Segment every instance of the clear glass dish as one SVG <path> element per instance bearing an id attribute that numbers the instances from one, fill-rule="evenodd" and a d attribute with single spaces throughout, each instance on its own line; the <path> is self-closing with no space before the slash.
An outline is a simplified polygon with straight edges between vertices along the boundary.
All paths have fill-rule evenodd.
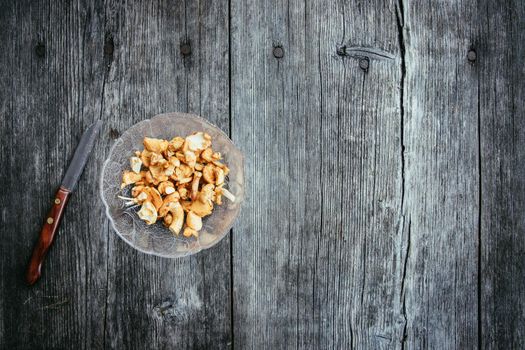
<path id="1" fill-rule="evenodd" d="M 240 211 L 240 207 L 244 197 L 244 157 L 242 153 L 224 132 L 204 119 L 195 115 L 182 113 L 167 113 L 158 115 L 149 120 L 145 120 L 134 125 L 130 128 L 115 142 L 103 167 L 100 183 L 100 193 L 106 209 L 106 213 L 114 230 L 123 240 L 134 248 L 142 252 L 163 257 L 174 258 L 191 255 L 215 245 L 228 233 Z M 203 219 L 203 227 L 199 234 L 199 238 L 179 236 L 175 236 L 160 222 L 149 226 L 137 216 L 138 206 L 130 207 L 125 206 L 124 201 L 117 196 L 130 196 L 130 186 L 121 190 L 120 185 L 123 171 L 130 168 L 129 159 L 135 150 L 143 150 L 143 137 L 150 137 L 168 139 L 178 136 L 184 137 L 196 131 L 203 131 L 212 136 L 212 148 L 222 153 L 224 163 L 231 169 L 225 187 L 237 197 L 233 203 L 224 197 L 222 205 L 215 205 L 213 213 Z"/>

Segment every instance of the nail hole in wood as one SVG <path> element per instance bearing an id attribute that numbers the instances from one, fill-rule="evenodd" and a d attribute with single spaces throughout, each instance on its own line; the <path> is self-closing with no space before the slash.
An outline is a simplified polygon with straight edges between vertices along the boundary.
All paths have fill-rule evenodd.
<path id="1" fill-rule="evenodd" d="M 476 51 L 474 49 L 470 49 L 467 54 L 467 57 L 468 61 L 473 62 L 475 62 L 477 57 Z"/>
<path id="2" fill-rule="evenodd" d="M 180 46 L 180 51 L 183 56 L 189 56 L 191 53 L 191 46 L 189 42 L 185 42 L 187 43 L 182 43 Z"/>
<path id="3" fill-rule="evenodd" d="M 359 60 L 359 66 L 362 70 L 367 71 L 368 71 L 369 65 L 369 59 L 367 58 L 362 58 L 360 59 Z"/>
<path id="4" fill-rule="evenodd" d="M 45 57 L 45 45 L 43 43 L 39 42 L 35 47 L 35 52 L 38 57 Z"/>
<path id="5" fill-rule="evenodd" d="M 342 45 L 337 48 L 336 52 L 338 56 L 346 56 L 346 45 Z"/>
<path id="6" fill-rule="evenodd" d="M 284 50 L 282 46 L 276 46 L 275 48 L 274 46 L 273 53 L 274 57 L 279 59 L 283 57 L 284 55 Z"/>

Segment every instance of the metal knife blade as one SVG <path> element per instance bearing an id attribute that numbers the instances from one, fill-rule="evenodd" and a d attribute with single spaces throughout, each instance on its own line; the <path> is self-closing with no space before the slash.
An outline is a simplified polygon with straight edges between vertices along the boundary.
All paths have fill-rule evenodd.
<path id="1" fill-rule="evenodd" d="M 69 191 L 73 191 L 84 168 L 93 147 L 95 140 L 102 125 L 102 120 L 98 120 L 89 127 L 82 136 L 78 146 L 77 147 L 74 155 L 63 179 L 61 186 Z"/>

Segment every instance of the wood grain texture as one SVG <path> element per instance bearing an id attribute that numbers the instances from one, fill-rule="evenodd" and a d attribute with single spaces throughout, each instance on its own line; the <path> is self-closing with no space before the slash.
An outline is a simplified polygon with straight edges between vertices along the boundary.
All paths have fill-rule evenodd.
<path id="1" fill-rule="evenodd" d="M 478 73 L 481 164 L 481 260 L 480 273 L 481 344 L 483 348 L 522 348 L 525 343 L 525 141 L 525 111 L 524 107 L 525 93 L 525 68 L 521 61 L 525 54 L 525 50 L 522 44 L 525 40 L 525 4 L 521 1 L 511 1 L 500 4 L 481 0 L 479 38 L 476 43 L 477 59 L 474 65 Z"/>
<path id="2" fill-rule="evenodd" d="M 401 38 L 406 48 L 405 55 L 406 75 L 403 88 L 404 94 L 403 138 L 405 166 L 405 199 L 402 205 L 410 248 L 407 261 L 404 303 L 407 320 L 406 344 L 407 348 L 472 348 L 478 346 L 478 238 L 479 192 L 477 82 L 475 69 L 466 58 L 477 31 L 466 30 L 476 16 L 475 9 L 468 1 L 435 3 L 408 2 L 400 12 Z"/>
<path id="3" fill-rule="evenodd" d="M 98 181 L 103 161 L 118 134 L 136 122 L 165 111 L 190 111 L 207 117 L 225 131 L 229 131 L 228 100 L 228 46 L 227 5 L 208 2 L 129 2 L 125 4 L 97 1 L 76 2 L 2 2 L 2 44 L 12 47 L 1 54 L 2 140 L 12 140 L 8 147 L 2 147 L 2 177 L 10 190 L 25 188 L 20 199 L 13 201 L 7 192 L 2 192 L 2 255 L 0 348 L 206 348 L 210 343 L 221 349 L 230 342 L 229 243 L 227 238 L 214 249 L 189 259 L 171 260 L 156 258 L 136 252 L 117 238 L 109 228 L 98 193 Z M 58 184 L 84 129 L 97 118 L 102 118 L 105 126 L 77 189 L 72 196 L 54 246 L 49 253 L 44 278 L 33 288 L 24 287 L 24 273 L 29 256 L 52 195 L 48 190 Z M 183 58 L 180 52 L 180 44 L 191 42 L 192 54 Z M 21 174 L 37 174 L 33 179 Z"/>
<path id="4" fill-rule="evenodd" d="M 525 163 L 524 75 L 525 2 L 514 0 L 499 4 L 487 0 L 426 2 L 402 0 L 357 2 L 308 0 L 150 1 L 16 1 L 0 0 L 0 180 L 0 349 L 146 349 L 222 348 L 409 349 L 520 348 L 525 341 L 525 215 Z M 144 255 L 130 248 L 111 231 L 98 195 L 98 181 L 103 161 L 118 135 L 137 122 L 168 110 L 201 114 L 227 132 L 246 155 L 247 199 L 233 233 L 214 248 L 185 259 L 171 260 Z M 29 257 L 54 194 L 84 129 L 99 117 L 106 123 L 76 190 L 72 195 L 55 242 L 47 258 L 44 276 L 34 287 L 26 287 L 24 276 Z"/>
<path id="5" fill-rule="evenodd" d="M 233 256 L 234 346 L 241 348 L 400 348 L 404 325 L 400 301 L 404 248 L 401 211 L 402 183 L 400 96 L 401 64 L 394 3 L 375 1 L 366 4 L 274 1 L 232 1 L 232 136 L 247 155 L 248 199 L 233 235 Z M 367 71 L 360 68 L 356 47 L 361 58 L 369 58 Z M 386 57 L 363 57 L 363 52 L 387 52 Z M 272 53 L 275 46 L 283 47 L 284 57 L 276 58 Z M 338 48 L 345 45 L 353 51 L 337 56 Z"/>
<path id="6" fill-rule="evenodd" d="M 97 180 L 100 167 L 94 156 L 90 159 L 76 191 L 71 197 L 54 244 L 46 259 L 46 275 L 33 287 L 24 286 L 24 271 L 50 203 L 83 132 L 100 114 L 101 80 L 97 80 L 97 57 L 102 57 L 102 38 L 91 26 L 101 15 L 93 4 L 63 3 L 25 2 L 2 2 L 2 44 L 10 48 L 2 52 L 2 87 L 1 92 L 2 148 L 3 162 L 1 178 L 5 180 L 8 190 L 3 192 L 0 202 L 2 206 L 2 275 L 2 325 L 1 348 L 42 348 L 93 347 L 102 335 L 103 299 L 99 297 L 99 289 L 104 287 L 106 278 L 105 264 L 99 265 L 98 258 L 105 262 L 105 238 L 98 239 L 104 220 L 98 201 Z M 94 152 L 100 151 L 100 139 Z"/>
<path id="7" fill-rule="evenodd" d="M 227 5 L 211 1 L 199 2 L 144 1 L 129 3 L 109 3 L 105 5 L 106 37 L 112 38 L 114 49 L 105 80 L 103 115 L 110 128 L 122 131 L 139 121 L 162 112 L 173 111 L 191 112 L 204 116 L 228 133 L 229 128 L 228 81 L 228 44 Z M 158 349 L 224 347 L 230 342 L 230 283 L 229 238 L 225 239 L 213 249 L 189 258 L 172 260 L 148 256 L 133 250 L 111 232 L 109 242 L 105 345 L 111 348 L 141 348 L 148 347 Z M 186 43 L 191 44 L 191 55 L 181 55 L 180 46 Z"/>

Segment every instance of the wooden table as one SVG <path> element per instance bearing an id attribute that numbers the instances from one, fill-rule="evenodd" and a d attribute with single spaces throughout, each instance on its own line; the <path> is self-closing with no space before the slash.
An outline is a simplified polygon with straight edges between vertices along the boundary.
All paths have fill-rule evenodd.
<path id="1" fill-rule="evenodd" d="M 0 348 L 5 349 L 180 349 L 184 348 L 291 349 L 425 349 L 518 348 L 525 343 L 525 66 L 525 3 L 521 1 L 426 1 L 165 1 L 2 1 L 0 5 L 0 152 L 1 208 Z M 247 199 L 231 234 L 215 247 L 188 258 L 172 260 L 145 255 L 127 246 L 109 227 L 98 192 L 100 169 L 114 140 L 134 123 L 167 111 L 194 112 L 223 128 L 246 154 Z M 104 121 L 102 134 L 68 207 L 58 237 L 48 257 L 42 279 L 34 288 L 24 285 L 24 270 L 54 193 L 84 129 L 98 117 Z"/>

